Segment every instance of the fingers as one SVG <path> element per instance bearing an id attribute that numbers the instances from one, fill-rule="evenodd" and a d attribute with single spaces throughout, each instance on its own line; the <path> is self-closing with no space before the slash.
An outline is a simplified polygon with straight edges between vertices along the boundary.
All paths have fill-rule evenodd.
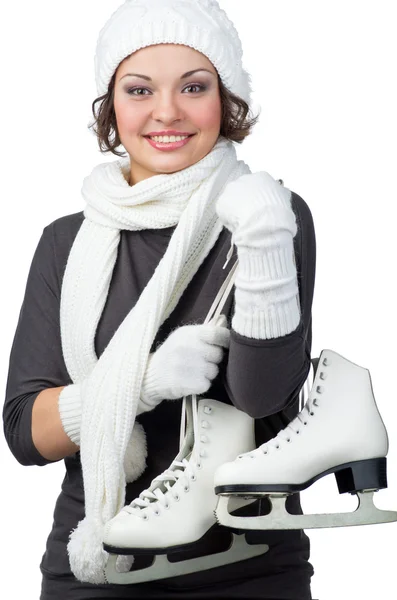
<path id="1" fill-rule="evenodd" d="M 224 352 L 222 348 L 217 345 L 208 343 L 203 341 L 203 355 L 205 360 L 214 363 L 218 363 L 222 361 L 223 356 Z"/>
<path id="2" fill-rule="evenodd" d="M 202 325 L 200 333 L 200 339 L 210 344 L 214 344 L 219 345 L 225 348 L 229 348 L 230 338 L 230 331 L 228 328 L 224 327 L 215 326 L 209 323 L 209 324 Z"/>
<path id="3" fill-rule="evenodd" d="M 215 364 L 211 363 L 207 363 L 206 368 L 205 374 L 206 378 L 210 380 L 211 381 L 216 378 L 219 372 L 219 367 Z"/>

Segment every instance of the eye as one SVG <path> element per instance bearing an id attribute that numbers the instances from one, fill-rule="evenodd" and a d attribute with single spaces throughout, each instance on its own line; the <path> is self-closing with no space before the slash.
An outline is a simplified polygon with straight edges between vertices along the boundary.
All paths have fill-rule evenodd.
<path id="1" fill-rule="evenodd" d="M 140 87 L 142 88 L 137 87 L 135 88 L 131 88 L 127 90 L 127 93 L 131 95 L 143 95 L 141 94 L 134 94 L 132 93 L 138 90 L 146 90 L 147 92 L 147 88 Z"/>
<path id="2" fill-rule="evenodd" d="M 183 89 L 185 90 L 191 88 L 197 88 L 198 90 L 197 94 L 198 93 L 207 89 L 207 86 L 199 84 L 192 84 Z M 136 88 L 131 88 L 126 90 L 129 95 L 145 95 L 147 94 L 143 94 L 133 93 L 139 90 L 143 90 L 150 91 L 146 88 L 140 87 L 134 87 Z"/>
<path id="3" fill-rule="evenodd" d="M 191 88 L 199 88 L 199 91 L 205 91 L 207 89 L 206 86 L 199 84 L 194 84 L 187 86 L 187 88 L 185 88 L 185 90 Z"/>

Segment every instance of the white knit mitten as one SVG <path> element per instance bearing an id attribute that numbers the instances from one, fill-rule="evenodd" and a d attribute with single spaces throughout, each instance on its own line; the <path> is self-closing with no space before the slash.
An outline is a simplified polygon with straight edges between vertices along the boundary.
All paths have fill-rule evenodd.
<path id="1" fill-rule="evenodd" d="M 265 171 L 252 174 L 247 174 L 228 184 L 219 199 L 216 208 L 217 213 L 223 223 L 232 233 L 232 242 L 236 244 L 239 263 L 237 267 L 235 283 L 235 310 L 232 320 L 232 327 L 238 333 L 247 337 L 262 339 L 281 337 L 295 330 L 299 324 L 301 316 L 293 240 L 297 232 L 296 218 L 291 206 L 291 191 L 283 186 Z"/>
<path id="2" fill-rule="evenodd" d="M 157 350 L 149 355 L 136 415 L 152 410 L 164 399 L 177 399 L 192 393 L 199 394 L 206 392 L 219 371 L 217 364 L 222 360 L 223 352 L 222 347 L 229 347 L 230 331 L 226 326 L 227 322 L 225 316 L 221 315 L 215 326 L 211 321 L 205 324 L 184 326 L 174 330 Z M 59 396 L 58 407 L 62 424 L 65 432 L 76 445 L 80 446 L 80 428 L 82 407 L 81 392 L 82 383 L 65 386 Z M 145 457 L 143 451 L 146 447 L 145 433 L 141 425 L 136 421 L 126 453 L 124 463 L 127 481 L 133 481 L 145 469 Z"/>
<path id="3" fill-rule="evenodd" d="M 141 401 L 148 406 L 156 405 L 164 399 L 177 399 L 192 394 L 203 394 L 211 387 L 211 382 L 217 375 L 219 371 L 217 364 L 221 362 L 224 353 L 222 348 L 229 348 L 230 332 L 226 325 L 228 320 L 222 314 L 216 325 L 211 321 L 205 324 L 183 326 L 173 331 L 158 349 L 153 353 L 149 357 L 141 391 Z"/>

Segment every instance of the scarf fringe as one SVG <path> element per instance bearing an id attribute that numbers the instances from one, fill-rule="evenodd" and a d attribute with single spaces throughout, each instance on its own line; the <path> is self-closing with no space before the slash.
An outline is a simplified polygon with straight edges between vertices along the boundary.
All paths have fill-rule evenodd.
<path id="1" fill-rule="evenodd" d="M 82 582 L 94 584 L 101 584 L 106 583 L 105 572 L 105 568 L 109 554 L 102 548 L 104 526 L 99 519 L 90 519 L 85 517 L 72 532 L 70 536 L 70 540 L 67 547 L 70 565 L 75 577 Z"/>

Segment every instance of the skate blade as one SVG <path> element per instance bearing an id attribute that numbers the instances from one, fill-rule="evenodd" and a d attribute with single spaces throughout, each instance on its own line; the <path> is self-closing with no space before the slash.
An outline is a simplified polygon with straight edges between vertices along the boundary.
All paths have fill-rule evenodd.
<path id="1" fill-rule="evenodd" d="M 247 543 L 244 535 L 237 535 L 233 533 L 233 540 L 229 549 L 223 552 L 218 553 L 173 563 L 168 560 L 167 555 L 156 555 L 153 564 L 149 567 L 134 571 L 123 573 L 116 570 L 117 554 L 110 554 L 105 569 L 105 575 L 107 583 L 122 584 L 132 584 L 158 580 L 206 570 L 248 559 L 265 553 L 269 550 L 269 546 L 265 544 L 259 544 L 251 545 Z"/>
<path id="2" fill-rule="evenodd" d="M 373 501 L 374 490 L 365 492 L 356 492 L 360 503 L 355 511 L 346 513 L 302 515 L 293 515 L 287 511 L 285 504 L 287 495 L 274 496 L 266 494 L 272 506 L 271 512 L 267 515 L 247 517 L 240 517 L 232 516 L 228 511 L 229 496 L 219 496 L 218 503 L 215 511 L 215 515 L 219 524 L 230 528 L 249 530 L 278 530 L 324 528 L 339 527 L 385 523 L 397 521 L 397 512 L 377 509 Z"/>

